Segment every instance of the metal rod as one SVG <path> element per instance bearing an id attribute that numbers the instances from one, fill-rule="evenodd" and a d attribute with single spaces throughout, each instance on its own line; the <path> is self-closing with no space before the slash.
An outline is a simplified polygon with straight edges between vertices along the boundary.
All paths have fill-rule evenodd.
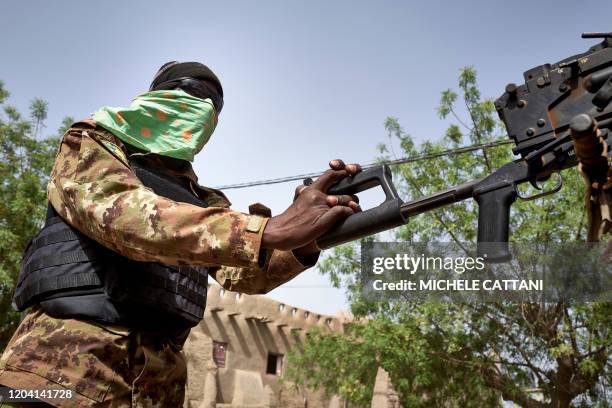
<path id="1" fill-rule="evenodd" d="M 428 195 L 402 204 L 400 208 L 401 212 L 404 217 L 409 217 L 438 208 L 470 198 L 472 196 L 474 188 L 482 179 L 481 178 L 446 190 Z"/>
<path id="2" fill-rule="evenodd" d="M 588 33 L 582 33 L 582 36 L 580 36 L 584 39 L 593 38 L 611 38 L 612 36 L 612 32 L 607 32 L 609 33 L 603 32 L 592 32 Z"/>

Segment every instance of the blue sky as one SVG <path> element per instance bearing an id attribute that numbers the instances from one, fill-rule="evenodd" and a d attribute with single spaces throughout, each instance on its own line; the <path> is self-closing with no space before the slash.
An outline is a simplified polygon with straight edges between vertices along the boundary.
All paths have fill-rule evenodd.
<path id="1" fill-rule="evenodd" d="M 216 133 L 194 163 L 202 185 L 215 186 L 324 170 L 329 159 L 340 157 L 348 161 L 370 163 L 376 155 L 376 145 L 387 138 L 382 124 L 387 116 L 397 116 L 405 129 L 419 141 L 440 138 L 449 122 L 438 119 L 436 109 L 441 91 L 454 86 L 461 66 L 476 66 L 483 96 L 498 97 L 508 82 L 521 82 L 523 71 L 546 62 L 555 62 L 567 56 L 584 51 L 595 41 L 579 39 L 582 31 L 612 31 L 610 1 L 423 1 L 173 1 L 106 1 L 102 2 L 3 0 L 0 15 L 0 78 L 13 95 L 8 101 L 26 113 L 29 99 L 43 96 L 50 104 L 47 132 L 52 133 L 66 114 L 81 119 L 103 105 L 126 106 L 132 97 L 145 90 L 160 64 L 172 60 L 205 62 L 219 75 L 225 90 L 225 104 Z M 345 306 L 345 297 L 313 269 L 271 293 L 271 297 L 322 313 L 332 313 Z M 259 201 L 271 207 L 276 215 L 289 205 L 295 183 L 227 191 L 236 209 L 244 212 L 250 203 Z"/>

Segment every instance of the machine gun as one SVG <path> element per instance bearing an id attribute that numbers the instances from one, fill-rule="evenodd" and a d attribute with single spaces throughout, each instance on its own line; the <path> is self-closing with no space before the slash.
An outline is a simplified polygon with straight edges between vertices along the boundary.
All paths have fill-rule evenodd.
<path id="1" fill-rule="evenodd" d="M 348 177 L 331 188 L 328 194 L 354 194 L 381 185 L 387 199 L 377 207 L 352 215 L 317 240 L 318 247 L 324 249 L 403 225 L 412 216 L 473 197 L 479 206 L 478 227 L 478 256 L 485 258 L 487 262 L 503 262 L 512 258 L 508 248 L 510 207 L 517 198 L 530 200 L 560 191 L 563 183 L 560 171 L 578 165 L 578 158 L 592 158 L 602 153 L 601 139 L 611 146 L 612 137 L 607 137 L 612 122 L 612 33 L 586 33 L 582 38 L 603 38 L 602 42 L 590 48 L 587 52 L 566 58 L 554 64 L 541 65 L 524 72 L 524 85 L 508 84 L 503 95 L 495 101 L 496 109 L 507 130 L 508 136 L 516 144 L 512 152 L 520 158 L 501 167 L 488 176 L 436 193 L 407 202 L 401 200 L 393 184 L 390 168 L 385 165 L 366 170 L 353 177 Z M 556 187 L 529 197 L 523 197 L 518 194 L 517 185 L 529 181 L 536 189 L 541 190 L 540 183 L 554 174 L 558 176 Z"/>

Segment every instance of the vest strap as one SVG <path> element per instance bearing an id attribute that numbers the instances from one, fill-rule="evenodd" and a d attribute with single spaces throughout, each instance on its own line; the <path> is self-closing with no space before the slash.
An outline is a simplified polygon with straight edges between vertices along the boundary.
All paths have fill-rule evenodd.
<path id="1" fill-rule="evenodd" d="M 200 279 L 202 275 L 198 270 L 192 267 L 182 266 L 164 265 L 164 268 L 170 269 L 173 271 L 177 272 L 182 275 L 188 277 L 197 283 L 200 283 Z M 202 277 L 205 279 L 203 280 L 207 282 L 207 275 Z"/>
<path id="2" fill-rule="evenodd" d="M 102 283 L 98 276 L 92 272 L 82 273 L 42 278 L 35 283 L 29 284 L 22 288 L 17 296 L 15 296 L 15 302 L 18 304 L 23 304 L 24 308 L 34 303 L 36 295 L 43 293 L 47 295 L 51 292 L 60 289 L 83 287 L 102 287 Z"/>
<path id="3" fill-rule="evenodd" d="M 69 228 L 67 228 L 48 234 L 35 237 L 30 244 L 30 251 L 32 251 L 47 245 L 63 242 L 73 241 L 78 240 L 78 236 Z"/>
<path id="4" fill-rule="evenodd" d="M 76 252 L 71 252 L 49 255 L 30 261 L 23 271 L 25 277 L 34 271 L 49 267 L 75 263 L 90 262 L 95 258 L 95 254 L 90 251 L 80 251 Z"/>
<path id="5" fill-rule="evenodd" d="M 150 281 L 149 281 L 151 285 L 165 290 L 174 294 L 179 294 L 185 297 L 192 302 L 201 307 L 205 305 L 204 295 L 200 294 L 186 286 L 181 284 L 177 281 L 172 281 L 157 274 L 150 275 Z"/>

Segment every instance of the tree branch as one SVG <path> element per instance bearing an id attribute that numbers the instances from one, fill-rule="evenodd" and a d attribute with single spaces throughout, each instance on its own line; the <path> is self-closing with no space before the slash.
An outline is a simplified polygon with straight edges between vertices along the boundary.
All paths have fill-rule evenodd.
<path id="1" fill-rule="evenodd" d="M 524 408 L 545 408 L 548 406 L 542 402 L 532 399 L 522 392 L 519 395 L 509 384 L 510 380 L 499 374 L 496 370 L 491 367 L 483 368 L 483 378 L 488 386 L 495 389 L 501 393 L 504 400 L 512 401 L 520 405 Z"/>

